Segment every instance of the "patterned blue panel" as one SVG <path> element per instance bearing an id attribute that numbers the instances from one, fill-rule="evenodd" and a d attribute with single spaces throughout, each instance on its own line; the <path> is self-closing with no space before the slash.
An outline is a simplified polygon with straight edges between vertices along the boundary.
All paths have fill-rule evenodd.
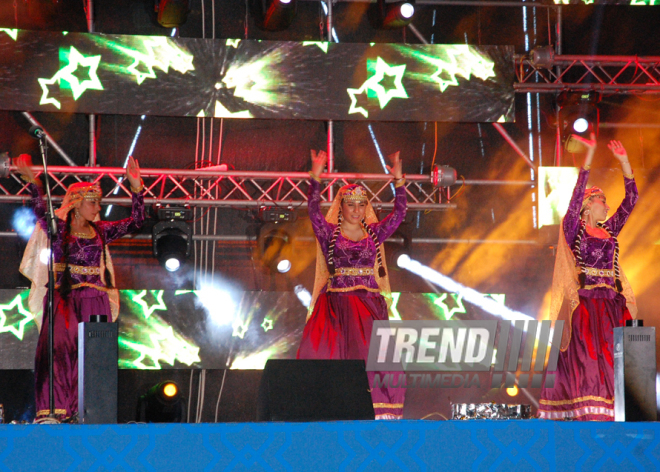
<path id="1" fill-rule="evenodd" d="M 525 421 L 408 421 L 305 423 L 262 423 L 68 426 L 60 425 L 0 426 L 0 471 L 50 470 L 55 471 L 117 470 L 134 471 L 291 471 L 335 471 L 340 470 L 373 472 L 396 471 L 459 470 L 487 471 L 606 470 L 660 470 L 660 423 L 584 423 L 529 420 Z"/>

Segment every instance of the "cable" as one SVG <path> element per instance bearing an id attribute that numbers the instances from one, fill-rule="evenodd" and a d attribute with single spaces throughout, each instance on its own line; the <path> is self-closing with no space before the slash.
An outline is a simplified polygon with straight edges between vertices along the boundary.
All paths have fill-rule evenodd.
<path id="1" fill-rule="evenodd" d="M 424 420 L 430 417 L 435 415 L 439 416 L 445 420 L 448 420 L 448 418 L 440 413 L 438 412 L 433 412 L 421 418 L 421 420 Z"/>
<path id="2" fill-rule="evenodd" d="M 205 5 L 205 0 L 201 0 L 202 21 L 202 38 L 205 38 L 205 10 L 204 3 Z"/>
<path id="3" fill-rule="evenodd" d="M 191 373 L 189 387 L 188 401 L 187 416 L 187 423 L 190 423 L 190 416 L 192 397 L 192 389 L 193 383 L 194 369 L 190 369 Z"/>
<path id="4" fill-rule="evenodd" d="M 218 418 L 219 406 L 224 386 L 226 374 L 227 372 L 227 368 L 225 368 L 223 372 L 223 375 L 220 389 L 219 391 L 217 403 L 216 402 L 215 416 L 214 418 L 216 423 L 218 422 Z"/>

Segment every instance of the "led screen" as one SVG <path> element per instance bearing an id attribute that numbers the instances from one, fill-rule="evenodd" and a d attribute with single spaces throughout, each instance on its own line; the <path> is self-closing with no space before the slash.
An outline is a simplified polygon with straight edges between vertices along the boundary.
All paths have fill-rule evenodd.
<path id="1" fill-rule="evenodd" d="M 538 167 L 539 187 L 539 228 L 545 226 L 560 224 L 561 220 L 566 212 L 578 177 L 579 169 L 575 167 Z"/>
<path id="2" fill-rule="evenodd" d="M 307 298 L 299 292 L 231 291 L 216 287 L 198 291 L 122 290 L 119 323 L 119 367 L 126 369 L 169 369 L 173 368 L 236 369 L 261 369 L 269 358 L 295 358 L 308 310 L 303 304 Z M 27 308 L 27 290 L 0 290 L 0 369 L 33 369 L 38 331 L 32 315 Z M 493 319 L 491 315 L 464 301 L 460 295 L 445 293 L 393 293 L 391 319 Z M 491 294 L 491 298 L 502 305 L 506 302 L 504 294 Z"/>
<path id="3" fill-rule="evenodd" d="M 242 118 L 395 121 L 448 121 L 481 122 L 514 121 L 514 95 L 513 46 L 360 44 L 313 42 L 282 42 L 223 39 L 219 40 L 165 37 L 44 32 L 2 29 L 0 33 L 0 108 L 9 110 L 179 116 L 208 116 Z"/>

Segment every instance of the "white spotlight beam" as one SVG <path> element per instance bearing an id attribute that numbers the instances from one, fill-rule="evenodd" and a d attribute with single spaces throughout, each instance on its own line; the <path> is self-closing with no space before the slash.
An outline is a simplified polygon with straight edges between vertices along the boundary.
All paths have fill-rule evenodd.
<path id="1" fill-rule="evenodd" d="M 459 294 L 465 300 L 492 314 L 507 320 L 534 320 L 535 318 L 520 312 L 512 310 L 505 306 L 471 288 L 465 286 L 419 262 L 410 258 L 402 257 L 399 262 L 399 266 L 450 292 Z"/>

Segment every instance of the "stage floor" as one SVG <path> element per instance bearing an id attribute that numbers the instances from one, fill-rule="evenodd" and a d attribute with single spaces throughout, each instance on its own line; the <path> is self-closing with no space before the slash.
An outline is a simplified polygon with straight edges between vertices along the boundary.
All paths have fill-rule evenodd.
<path id="1" fill-rule="evenodd" d="M 115 470 L 156 471 L 239 470 L 313 471 L 468 470 L 537 470 L 660 470 L 660 423 L 634 423 L 558 422 L 535 420 L 497 421 L 414 421 L 402 420 L 311 423 L 234 423 L 200 424 L 101 425 L 95 426 L 67 425 L 0 425 L 0 471 L 46 470 L 57 471 Z"/>

